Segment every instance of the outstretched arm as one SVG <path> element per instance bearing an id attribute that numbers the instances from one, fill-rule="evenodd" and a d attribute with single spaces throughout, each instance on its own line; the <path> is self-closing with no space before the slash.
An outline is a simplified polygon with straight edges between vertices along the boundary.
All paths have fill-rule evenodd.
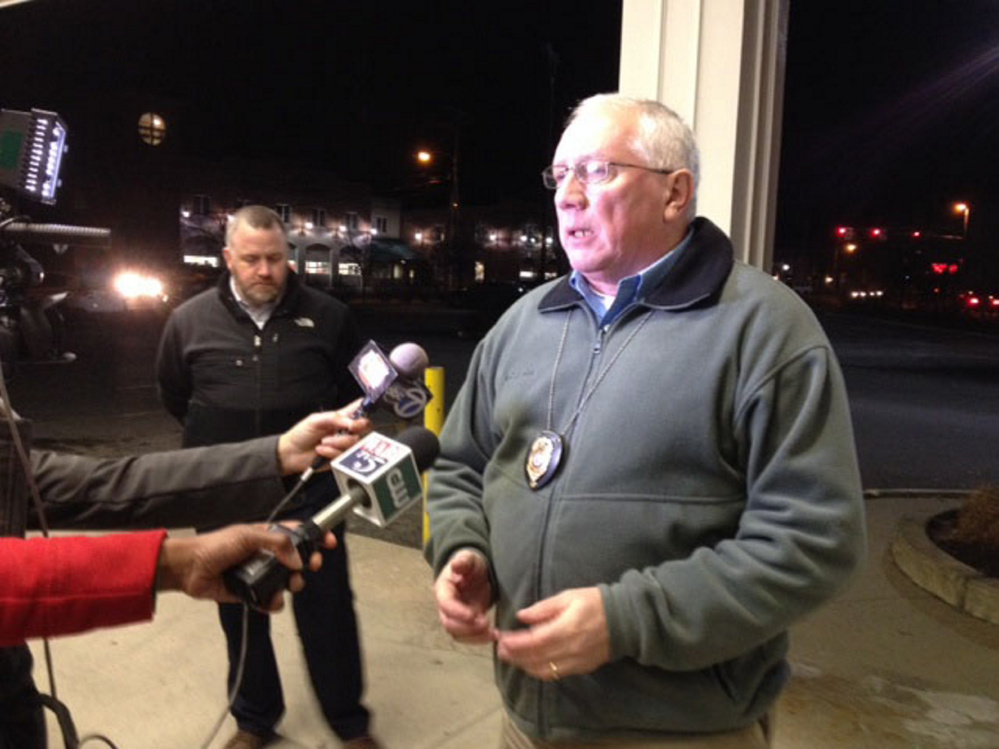
<path id="1" fill-rule="evenodd" d="M 235 522 L 263 520 L 285 494 L 279 475 L 302 472 L 320 455 L 331 460 L 371 428 L 367 419 L 350 420 L 350 406 L 338 411 L 310 415 L 279 437 L 266 437 L 244 442 L 112 459 L 99 459 L 32 450 L 31 465 L 51 528 L 96 529 L 178 527 L 209 527 Z M 30 528 L 37 522 L 34 511 L 28 510 Z"/>
<path id="2" fill-rule="evenodd" d="M 304 566 L 287 535 L 259 527 L 235 526 L 210 534 L 187 538 L 167 538 L 165 530 L 101 536 L 18 539 L 0 538 L 0 648 L 20 643 L 26 638 L 69 634 L 151 619 L 154 610 L 155 588 L 181 590 L 192 597 L 235 602 L 222 583 L 222 573 L 262 550 L 269 550 L 291 569 L 298 571 Z M 290 586 L 296 591 L 304 584 L 300 574 L 292 574 Z M 281 608 L 281 596 L 276 596 L 268 610 Z M 315 570 L 322 561 L 317 553 L 309 562 Z M 329 548 L 336 544 L 331 533 L 323 540 Z"/>

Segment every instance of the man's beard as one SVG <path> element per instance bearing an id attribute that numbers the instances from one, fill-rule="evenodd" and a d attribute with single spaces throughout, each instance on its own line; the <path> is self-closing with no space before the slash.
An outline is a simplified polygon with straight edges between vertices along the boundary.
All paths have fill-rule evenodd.
<path id="1" fill-rule="evenodd" d="M 277 300 L 281 292 L 281 288 L 275 284 L 265 284 L 257 283 L 249 287 L 240 289 L 245 299 L 251 304 L 259 306 L 272 303 Z"/>

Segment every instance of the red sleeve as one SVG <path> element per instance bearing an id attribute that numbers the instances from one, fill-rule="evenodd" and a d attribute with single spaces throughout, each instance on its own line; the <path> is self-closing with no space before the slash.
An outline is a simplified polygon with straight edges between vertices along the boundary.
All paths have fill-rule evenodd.
<path id="1" fill-rule="evenodd" d="M 154 606 L 154 591 L 158 557 L 167 531 L 157 531 L 89 537 L 36 538 L 32 539 L 0 538 L 0 646 L 19 644 L 26 638 L 60 635 L 151 619 Z"/>

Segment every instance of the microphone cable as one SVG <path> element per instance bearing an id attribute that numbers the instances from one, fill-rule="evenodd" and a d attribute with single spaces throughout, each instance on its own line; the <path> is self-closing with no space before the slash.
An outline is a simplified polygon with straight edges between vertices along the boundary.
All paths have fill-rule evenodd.
<path id="1" fill-rule="evenodd" d="M 68 707 L 58 699 L 53 662 L 49 638 L 42 637 L 50 694 L 39 693 L 40 704 L 55 713 L 66 749 L 79 749 L 86 743 L 93 741 L 102 741 L 111 749 L 120 749 L 110 739 L 102 734 L 89 734 L 79 738 Z M 10 404 L 2 362 L 0 362 L 0 417 L 8 424 L 15 449 L 37 514 L 40 532 L 46 539 L 51 536 L 40 494 L 31 469 L 30 459 L 16 423 L 18 417 Z M 207 749 L 230 711 L 242 681 L 247 648 L 249 607 L 243 603 L 242 632 L 241 647 L 234 686 L 230 691 L 226 707 L 201 749 Z M 315 471 L 310 467 L 273 510 L 265 522 L 270 523 L 278 512 L 298 493 Z"/>
<path id="2" fill-rule="evenodd" d="M 240 650 L 233 684 L 227 696 L 227 703 L 213 725 L 205 741 L 200 745 L 199 749 L 208 749 L 220 730 L 231 711 L 241 685 L 244 674 L 248 644 L 248 633 L 250 606 L 244 602 L 242 606 Z M 273 523 L 280 512 L 301 490 L 323 464 L 328 464 L 332 461 L 322 458 L 314 461 L 299 477 L 295 484 L 276 505 L 263 522 L 267 525 Z M 308 565 L 308 559 L 302 562 Z"/>
<path id="3" fill-rule="evenodd" d="M 31 469 L 30 459 L 16 423 L 18 417 L 11 406 L 3 366 L 0 361 L 0 418 L 8 424 L 14 446 L 36 513 L 41 534 L 47 539 L 51 536 L 41 497 Z M 51 648 L 49 638 L 42 638 L 50 694 L 39 692 L 40 704 L 55 713 L 66 749 L 78 749 L 90 741 L 102 741 L 112 749 L 119 749 L 109 738 L 101 734 L 89 734 L 79 739 L 68 707 L 58 699 Z M 208 749 L 231 710 L 243 679 L 247 653 L 249 606 L 243 603 L 240 652 L 234 683 L 227 696 L 227 704 L 200 749 Z M 301 474 L 295 484 L 272 510 L 264 522 L 269 526 L 291 500 L 295 498 L 320 467 L 331 462 L 325 459 L 316 461 Z"/>
<path id="4" fill-rule="evenodd" d="M 40 530 L 44 538 L 50 538 L 50 531 L 38 487 L 31 469 L 30 460 L 17 424 L 17 415 L 13 410 L 6 385 L 6 376 L 0 359 L 0 416 L 8 425 L 11 437 L 38 520 Z M 42 640 L 50 694 L 38 692 L 39 702 L 43 708 L 47 708 L 55 714 L 66 749 L 76 749 L 91 741 L 102 741 L 112 749 L 119 749 L 109 738 L 101 734 L 89 734 L 79 739 L 69 708 L 58 699 L 53 660 L 49 638 L 45 637 Z"/>

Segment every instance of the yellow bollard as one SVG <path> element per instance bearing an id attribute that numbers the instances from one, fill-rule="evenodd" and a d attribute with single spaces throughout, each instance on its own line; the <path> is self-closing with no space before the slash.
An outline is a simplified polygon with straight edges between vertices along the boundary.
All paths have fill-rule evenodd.
<path id="1" fill-rule="evenodd" d="M 424 426 L 435 434 L 439 436 L 443 427 L 445 412 L 445 372 L 443 367 L 433 365 L 425 370 L 425 383 L 432 394 L 432 398 L 424 412 Z M 425 548 L 430 538 L 430 526 L 426 503 L 427 478 L 425 473 L 423 478 L 424 488 L 423 511 L 423 545 Z"/>

